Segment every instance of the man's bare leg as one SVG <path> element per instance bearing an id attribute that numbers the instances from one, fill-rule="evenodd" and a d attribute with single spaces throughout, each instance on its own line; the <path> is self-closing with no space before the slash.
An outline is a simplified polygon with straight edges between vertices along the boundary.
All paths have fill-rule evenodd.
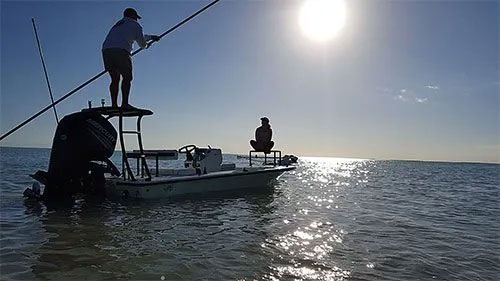
<path id="1" fill-rule="evenodd" d="M 118 99 L 119 84 L 120 80 L 120 76 L 119 72 L 113 70 L 108 72 L 110 75 L 111 79 L 111 83 L 109 87 L 111 98 L 112 107 L 118 107 L 117 99 Z"/>
<path id="2" fill-rule="evenodd" d="M 129 105 L 128 100 L 129 102 L 129 96 L 131 85 L 131 77 L 129 77 L 123 76 L 122 83 L 121 81 L 122 100 L 122 107 L 123 109 L 127 107 Z"/>

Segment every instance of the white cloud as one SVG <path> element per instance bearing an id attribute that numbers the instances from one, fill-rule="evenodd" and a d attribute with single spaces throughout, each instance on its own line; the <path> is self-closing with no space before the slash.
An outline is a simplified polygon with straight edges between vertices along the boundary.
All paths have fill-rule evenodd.
<path id="1" fill-rule="evenodd" d="M 427 85 L 424 87 L 432 90 L 438 90 L 441 89 L 437 86 L 431 85 Z"/>
<path id="2" fill-rule="evenodd" d="M 403 88 L 399 90 L 399 94 L 393 95 L 393 99 L 403 103 L 415 104 L 416 103 L 421 104 L 426 103 L 430 100 L 429 99 L 428 97 L 418 97 L 416 93 L 412 90 L 407 88 Z M 431 89 L 439 89 L 439 87 L 430 85 L 425 87 L 434 87 Z"/>
<path id="3" fill-rule="evenodd" d="M 394 97 L 395 99 L 401 101 L 401 102 L 405 102 L 409 100 L 408 99 L 402 95 L 398 95 Z"/>

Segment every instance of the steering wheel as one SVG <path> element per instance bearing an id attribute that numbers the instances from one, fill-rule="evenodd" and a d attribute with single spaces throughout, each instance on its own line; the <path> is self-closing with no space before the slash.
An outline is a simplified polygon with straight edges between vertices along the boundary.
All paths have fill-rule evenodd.
<path id="1" fill-rule="evenodd" d="M 181 153 L 185 153 L 186 155 L 186 160 L 189 161 L 193 161 L 193 154 L 192 156 L 191 152 L 198 148 L 194 145 L 187 145 L 178 149 L 178 152 Z"/>
<path id="2" fill-rule="evenodd" d="M 186 153 L 186 154 L 190 153 L 196 149 L 197 147 L 194 145 L 186 145 L 178 149 L 178 152 L 181 153 Z"/>

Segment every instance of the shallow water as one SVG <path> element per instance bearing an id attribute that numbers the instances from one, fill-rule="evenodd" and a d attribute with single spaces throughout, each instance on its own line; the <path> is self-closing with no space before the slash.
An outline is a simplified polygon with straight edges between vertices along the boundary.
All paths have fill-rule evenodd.
<path id="1" fill-rule="evenodd" d="M 79 199 L 73 208 L 52 210 L 41 204 L 26 203 L 21 192 L 33 182 L 27 175 L 48 166 L 49 150 L 0 148 L 0 263 L 1 280 L 230 280 L 499 280 L 499 215 L 500 165 L 340 159 L 332 158 L 301 158 L 297 170 L 283 175 L 272 190 L 256 193 L 226 193 L 171 200 L 151 201 L 94 201 Z M 245 165 L 246 161 L 226 154 L 227 158 Z"/>

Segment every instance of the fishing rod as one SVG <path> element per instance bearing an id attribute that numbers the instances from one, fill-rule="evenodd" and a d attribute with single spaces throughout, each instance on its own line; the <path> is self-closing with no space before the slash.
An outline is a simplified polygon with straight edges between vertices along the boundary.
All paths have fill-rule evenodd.
<path id="1" fill-rule="evenodd" d="M 34 32 L 36 39 L 39 52 L 43 68 L 47 84 L 49 93 L 53 107 L 55 118 L 58 125 L 59 121 L 53 97 L 50 83 L 47 72 L 41 47 L 34 18 L 32 18 L 32 21 Z"/>
<path id="2" fill-rule="evenodd" d="M 56 105 L 75 93 L 81 89 L 94 81 L 106 73 L 108 71 L 103 70 L 73 90 L 63 96 L 51 104 L 47 106 L 21 123 L 0 137 L 0 141 L 1 141 L 11 134 L 13 133 L 45 112 Z M 184 24 L 204 11 L 219 2 L 221 0 L 215 0 L 210 3 L 199 10 L 193 14 L 177 24 L 160 35 L 159 34 L 160 39 L 176 29 Z M 131 56 L 135 55 L 143 50 L 143 48 L 140 48 L 132 53 Z M 149 46 L 153 43 L 151 42 L 147 44 Z"/>

